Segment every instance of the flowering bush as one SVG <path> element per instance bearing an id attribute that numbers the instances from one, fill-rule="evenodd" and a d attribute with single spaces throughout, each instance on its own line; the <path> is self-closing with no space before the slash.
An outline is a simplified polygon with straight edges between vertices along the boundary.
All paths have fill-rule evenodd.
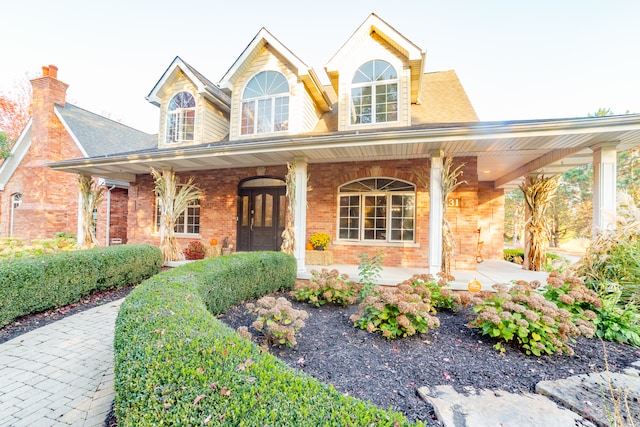
<path id="1" fill-rule="evenodd" d="M 197 260 L 204 259 L 206 251 L 204 245 L 199 241 L 191 241 L 188 245 L 183 251 L 184 256 L 185 254 L 185 259 L 190 260 Z"/>
<path id="2" fill-rule="evenodd" d="M 414 288 L 420 284 L 425 286 L 430 291 L 430 302 L 433 308 L 454 310 L 469 303 L 471 299 L 469 293 L 454 292 L 448 288 L 448 284 L 445 277 L 441 277 L 437 282 L 431 274 L 421 274 L 419 275 L 415 275 L 403 283 L 406 283 Z"/>
<path id="3" fill-rule="evenodd" d="M 344 306 L 357 303 L 358 293 L 362 286 L 353 281 L 349 281 L 347 274 L 340 274 L 336 269 L 330 270 L 323 268 L 319 273 L 316 269 L 311 271 L 312 277 L 308 282 L 302 281 L 297 281 L 294 290 L 294 295 L 297 300 L 302 301 L 306 301 L 318 307 L 327 303 L 327 302 Z"/>
<path id="4" fill-rule="evenodd" d="M 385 337 L 390 339 L 409 336 L 418 333 L 422 333 L 439 326 L 439 319 L 433 316 L 435 312 L 430 303 L 431 294 L 426 285 L 417 281 L 414 286 L 404 282 L 395 288 L 378 286 L 374 288 L 372 294 L 366 296 L 364 301 L 360 305 L 359 314 L 354 314 L 350 318 L 354 326 L 372 332 L 380 330 Z"/>
<path id="5" fill-rule="evenodd" d="M 311 235 L 309 239 L 309 243 L 315 248 L 321 248 L 326 249 L 326 248 L 330 242 L 330 236 L 326 233 L 320 232 L 316 232 Z"/>
<path id="6" fill-rule="evenodd" d="M 284 344 L 290 347 L 297 345 L 295 337 L 296 332 L 301 328 L 305 326 L 304 321 L 309 316 L 306 311 L 293 309 L 290 301 L 282 297 L 277 298 L 269 296 L 266 296 L 259 299 L 255 304 L 249 302 L 246 306 L 250 312 L 259 315 L 255 322 L 251 325 L 257 330 L 261 331 L 265 337 L 268 345 L 280 345 Z"/>
<path id="7" fill-rule="evenodd" d="M 43 239 L 33 240 L 30 245 L 26 245 L 24 239 L 13 237 L 8 237 L 0 238 L 0 259 L 11 259 L 43 255 L 78 249 L 75 235 L 63 233 L 58 233 L 53 239 Z"/>
<path id="8" fill-rule="evenodd" d="M 546 354 L 562 353 L 573 354 L 573 350 L 568 343 L 571 337 L 583 336 L 592 337 L 594 333 L 594 326 L 591 321 L 595 318 L 595 312 L 585 309 L 579 317 L 571 313 L 577 313 L 577 307 L 561 308 L 555 303 L 546 299 L 544 295 L 535 289 L 540 283 L 536 281 L 529 283 L 521 280 L 510 288 L 506 285 L 493 285 L 497 293 L 485 299 L 476 298 L 471 302 L 475 305 L 474 311 L 478 315 L 472 322 L 472 326 L 480 328 L 482 333 L 501 340 L 493 346 L 502 352 L 504 351 L 503 342 L 512 342 L 519 346 L 528 354 L 539 356 Z"/>

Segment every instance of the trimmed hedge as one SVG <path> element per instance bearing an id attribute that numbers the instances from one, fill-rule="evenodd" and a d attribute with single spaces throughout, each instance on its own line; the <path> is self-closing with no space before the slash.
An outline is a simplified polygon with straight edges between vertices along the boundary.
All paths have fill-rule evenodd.
<path id="1" fill-rule="evenodd" d="M 162 265 L 162 254 L 156 246 L 148 245 L 120 245 L 109 247 L 74 251 L 10 260 L 0 261 L 0 327 L 9 323 L 20 316 L 62 306 L 76 302 L 93 292 L 99 290 L 119 288 L 138 283 L 144 279 L 157 273 Z"/>
<path id="2" fill-rule="evenodd" d="M 516 258 L 524 259 L 524 249 L 504 249 L 503 254 L 504 260 L 511 262 L 515 262 Z M 551 253 L 547 253 L 546 256 L 547 261 L 557 259 L 561 257 L 559 255 Z"/>
<path id="3" fill-rule="evenodd" d="M 114 348 L 115 352 L 115 410 L 119 426 L 207 425 L 218 426 L 402 426 L 411 424 L 401 415 L 340 394 L 331 387 L 292 369 L 275 357 L 239 335 L 214 317 L 229 307 L 246 299 L 294 287 L 297 263 L 291 255 L 273 252 L 262 252 L 231 255 L 198 261 L 164 272 L 149 279 L 132 291 L 121 306 L 116 323 Z"/>

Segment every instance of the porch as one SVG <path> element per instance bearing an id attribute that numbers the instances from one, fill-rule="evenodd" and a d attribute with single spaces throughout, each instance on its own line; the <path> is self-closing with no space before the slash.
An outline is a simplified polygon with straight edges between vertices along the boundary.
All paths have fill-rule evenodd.
<path id="1" fill-rule="evenodd" d="M 492 285 L 496 283 L 508 283 L 515 280 L 524 280 L 528 281 L 537 280 L 544 284 L 548 276 L 548 272 L 539 272 L 523 270 L 521 266 L 507 261 L 499 260 L 485 260 L 484 262 L 477 264 L 476 270 L 454 270 L 452 273 L 455 279 L 451 284 L 451 290 L 467 290 L 467 284 L 474 279 L 478 280 L 482 286 L 482 290 L 492 290 Z M 385 285 L 395 285 L 409 278 L 413 275 L 428 273 L 428 268 L 416 268 L 388 267 L 382 268 L 380 284 Z M 316 265 L 307 265 L 305 271 L 298 273 L 298 279 L 310 279 L 312 270 L 320 271 L 322 268 L 335 269 L 355 280 L 359 278 L 358 265 L 333 264 L 328 266 Z"/>

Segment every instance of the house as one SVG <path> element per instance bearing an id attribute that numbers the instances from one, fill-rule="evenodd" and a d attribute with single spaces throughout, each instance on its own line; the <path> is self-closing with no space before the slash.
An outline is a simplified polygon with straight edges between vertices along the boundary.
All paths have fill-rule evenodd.
<path id="1" fill-rule="evenodd" d="M 205 195 L 188 207 L 175 229 L 182 242 L 227 238 L 238 251 L 279 250 L 288 200 L 284 180 L 289 164 L 295 170 L 295 253 L 300 271 L 305 268 L 305 242 L 314 231 L 329 232 L 335 263 L 357 264 L 361 253 L 385 252 L 385 265 L 424 268 L 435 274 L 441 266 L 443 216 L 451 224 L 456 242 L 454 269 L 475 269 L 478 240 L 484 241 L 483 256 L 487 259 L 503 257 L 504 192 L 514 188 L 529 174 L 540 172 L 550 175 L 593 161 L 595 173 L 594 225 L 607 228 L 610 214 L 615 210 L 615 153 L 640 145 L 640 116 L 489 122 L 480 122 L 454 71 L 424 73 L 425 52 L 376 15 L 371 13 L 327 63 L 324 80 L 266 29 L 262 28 L 216 84 L 177 56 L 152 88 L 147 99 L 159 108 L 159 131 L 154 146 L 135 151 L 78 156 L 78 151 L 49 163 L 53 171 L 89 175 L 128 184 L 127 241 L 157 244 L 159 218 L 150 168 L 172 167 L 183 179 L 192 176 Z M 454 158 L 454 166 L 462 166 L 464 184 L 448 197 L 444 211 L 440 181 L 444 155 Z"/>
<path id="2" fill-rule="evenodd" d="M 12 148 L 10 157 L 0 165 L 0 236 L 13 236 L 23 238 L 28 241 L 53 237 L 56 233 L 80 234 L 78 215 L 79 205 L 78 176 L 50 169 L 47 164 L 72 158 L 86 158 L 151 148 L 156 145 L 156 136 L 146 134 L 85 110 L 66 102 L 66 92 L 68 85 L 57 79 L 57 67 L 51 65 L 44 68 L 42 77 L 31 80 L 33 91 L 32 118 Z M 126 220 L 128 205 L 128 183 L 104 179 L 100 181 L 106 190 L 106 200 L 95 214 L 97 238 L 107 245 L 112 241 L 127 242 Z"/>

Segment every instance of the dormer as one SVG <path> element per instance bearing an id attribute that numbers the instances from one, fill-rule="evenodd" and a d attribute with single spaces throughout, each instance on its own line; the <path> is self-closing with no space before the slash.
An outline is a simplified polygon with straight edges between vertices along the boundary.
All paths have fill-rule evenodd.
<path id="1" fill-rule="evenodd" d="M 146 98 L 150 102 L 160 108 L 158 147 L 162 148 L 195 145 L 223 140 L 228 136 L 230 107 L 230 99 L 228 95 L 179 57 L 176 57 L 167 69 Z"/>
<path id="2" fill-rule="evenodd" d="M 422 85 L 425 52 L 418 47 L 376 15 L 371 14 L 331 59 L 325 68 L 334 89 L 338 96 L 338 131 L 345 131 L 376 128 L 406 126 L 411 126 L 411 104 L 419 104 Z"/>
<path id="3" fill-rule="evenodd" d="M 266 29 L 262 28 L 223 77 L 219 84 L 222 89 L 231 96 L 230 133 L 230 140 L 239 140 L 260 137 L 283 135 L 294 135 L 312 131 L 323 113 L 331 110 L 331 103 L 314 71 L 303 62 L 270 33 Z"/>

